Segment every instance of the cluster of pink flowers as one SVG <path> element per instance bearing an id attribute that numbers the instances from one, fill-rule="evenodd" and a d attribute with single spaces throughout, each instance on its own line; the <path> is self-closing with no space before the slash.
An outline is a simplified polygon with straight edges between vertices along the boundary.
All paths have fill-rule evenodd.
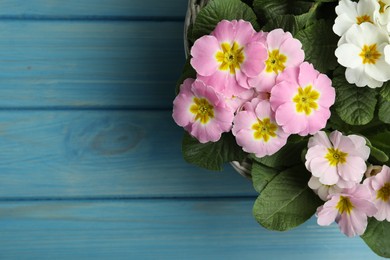
<path id="1" fill-rule="evenodd" d="M 319 73 L 312 65 L 304 61 L 304 54 L 301 43 L 289 33 L 277 28 L 269 33 L 255 31 L 250 23 L 242 20 L 236 21 L 223 20 L 218 24 L 213 32 L 196 40 L 191 50 L 191 64 L 197 73 L 196 79 L 186 79 L 181 87 L 180 92 L 174 101 L 173 117 L 177 124 L 185 128 L 188 132 L 202 143 L 218 141 L 223 132 L 232 132 L 242 149 L 259 157 L 273 154 L 285 145 L 289 134 L 298 134 L 302 136 L 315 133 L 324 128 L 330 116 L 330 106 L 335 102 L 335 91 L 331 84 L 331 80 L 324 74 Z"/>
<path id="2" fill-rule="evenodd" d="M 312 173 L 312 177 L 309 182 L 309 187 L 313 189 L 321 199 L 325 201 L 324 205 L 317 209 L 318 225 L 328 225 L 335 221 L 339 226 L 341 231 L 348 236 L 362 235 L 367 227 L 367 217 L 374 217 L 381 221 L 385 219 L 390 222 L 390 168 L 386 165 L 382 167 L 369 167 L 367 170 L 366 161 L 370 155 L 370 150 L 364 138 L 356 135 L 350 135 L 346 136 L 337 131 L 332 132 L 329 136 L 322 130 L 309 139 L 308 150 L 306 156 L 306 168 Z"/>

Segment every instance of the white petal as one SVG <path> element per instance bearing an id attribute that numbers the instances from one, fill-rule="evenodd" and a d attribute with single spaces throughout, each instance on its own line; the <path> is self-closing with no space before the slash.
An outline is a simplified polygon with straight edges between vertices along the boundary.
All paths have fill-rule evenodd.
<path id="1" fill-rule="evenodd" d="M 390 63 L 390 45 L 386 45 L 384 49 L 385 60 L 389 65 Z"/>
<path id="2" fill-rule="evenodd" d="M 345 74 L 347 81 L 352 84 L 356 84 L 356 86 L 361 87 L 369 86 L 371 88 L 375 88 L 383 86 L 383 82 L 375 80 L 369 76 L 364 72 L 363 67 L 358 67 L 354 69 L 348 68 L 347 67 Z"/>
<path id="3" fill-rule="evenodd" d="M 371 17 L 373 20 L 373 14 L 376 8 L 376 1 L 370 0 L 360 0 L 357 5 L 357 12 L 358 16 L 367 15 Z"/>
<path id="4" fill-rule="evenodd" d="M 352 17 L 356 17 L 357 13 L 357 3 L 353 2 L 349 0 L 341 0 L 335 10 L 338 15 L 345 13 L 349 14 Z"/>
<path id="5" fill-rule="evenodd" d="M 390 64 L 386 63 L 383 59 L 379 59 L 375 64 L 366 64 L 365 67 L 365 71 L 367 74 L 369 76 L 378 81 L 384 82 L 390 79 Z"/>
<path id="6" fill-rule="evenodd" d="M 338 61 L 342 66 L 354 69 L 355 68 L 362 65 L 362 60 L 359 54 L 361 52 L 360 48 L 355 45 L 351 44 L 342 44 L 335 50 L 335 54 L 338 59 Z"/>
<path id="7" fill-rule="evenodd" d="M 335 22 L 332 29 L 333 29 L 334 33 L 338 35 L 339 36 L 341 36 L 347 32 L 347 31 L 355 22 L 348 14 L 344 13 L 340 15 L 335 19 Z"/>

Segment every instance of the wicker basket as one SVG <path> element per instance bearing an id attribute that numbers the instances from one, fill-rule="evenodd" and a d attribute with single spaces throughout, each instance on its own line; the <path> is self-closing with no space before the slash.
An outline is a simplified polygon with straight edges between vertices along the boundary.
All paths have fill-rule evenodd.
<path id="1" fill-rule="evenodd" d="M 194 24 L 197 15 L 201 8 L 205 6 L 209 1 L 210 0 L 189 0 L 188 3 L 188 7 L 186 16 L 185 20 L 184 31 L 184 44 L 186 57 L 188 57 L 190 52 L 189 51 L 190 45 L 189 47 L 189 43 L 187 40 L 188 29 L 191 24 Z M 251 178 L 251 171 L 252 163 L 251 159 L 248 158 L 241 162 L 233 161 L 232 160 L 231 164 L 236 171 L 243 176 L 249 178 Z"/>

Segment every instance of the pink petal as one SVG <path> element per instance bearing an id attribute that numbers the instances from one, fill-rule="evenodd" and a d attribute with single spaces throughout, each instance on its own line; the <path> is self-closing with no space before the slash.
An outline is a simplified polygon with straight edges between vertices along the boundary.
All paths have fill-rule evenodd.
<path id="1" fill-rule="evenodd" d="M 388 214 L 390 207 L 388 204 L 380 200 L 377 200 L 376 203 L 377 209 L 378 209 L 374 216 L 377 220 L 382 221 L 390 217 L 390 214 Z"/>
<path id="2" fill-rule="evenodd" d="M 297 89 L 289 82 L 285 81 L 281 81 L 271 89 L 270 102 L 273 110 L 276 111 L 280 105 L 284 104 L 285 103 L 290 103 L 295 95 L 296 95 Z"/>
<path id="3" fill-rule="evenodd" d="M 222 20 L 222 21 L 218 23 L 212 34 L 218 40 L 219 44 L 220 44 L 224 42 L 232 43 L 233 39 L 234 41 L 236 31 L 235 28 L 236 23 L 237 25 L 237 21 L 231 22 L 226 20 Z"/>
<path id="4" fill-rule="evenodd" d="M 298 77 L 299 75 L 299 67 L 290 67 L 292 68 L 287 68 L 281 73 L 277 76 L 276 83 L 278 83 L 284 81 L 289 82 L 291 86 L 295 86 L 297 88 L 300 86 Z"/>
<path id="5" fill-rule="evenodd" d="M 378 210 L 376 207 L 374 203 L 367 200 L 362 199 L 358 199 L 351 197 L 350 199 L 352 204 L 353 204 L 356 209 L 362 212 L 367 216 L 372 216 L 376 214 Z"/>
<path id="6" fill-rule="evenodd" d="M 205 143 L 212 141 L 210 142 L 215 142 L 219 140 L 222 132 L 218 125 L 211 121 L 210 122 L 206 124 L 202 124 L 198 122 L 194 122 L 193 126 L 192 124 L 192 128 L 191 135 L 192 135 L 200 141 L 198 142 Z"/>
<path id="7" fill-rule="evenodd" d="M 296 39 L 292 38 L 288 38 L 281 44 L 280 49 L 279 49 L 282 54 L 286 55 L 287 59 L 285 65 L 287 67 L 292 67 L 299 66 L 304 60 L 304 52 L 302 49 L 302 45 L 300 41 Z"/>
<path id="8" fill-rule="evenodd" d="M 264 151 L 264 143 L 260 141 L 254 139 L 253 130 L 246 129 L 242 129 L 235 134 L 236 138 L 237 144 L 241 146 L 243 150 L 249 153 L 254 153 L 258 154 Z"/>
<path id="9" fill-rule="evenodd" d="M 262 44 L 258 42 L 253 42 L 245 47 L 244 51 L 245 53 L 245 60 L 242 65 L 242 71 L 249 77 L 255 77 L 259 75 L 261 71 L 265 68 L 265 60 L 266 60 L 268 56 L 267 51 L 263 44 Z"/>
<path id="10" fill-rule="evenodd" d="M 204 77 L 200 75 L 197 76 L 198 79 L 202 81 L 206 84 L 213 87 L 218 92 L 222 93 L 227 97 L 237 96 L 241 93 L 247 90 L 239 85 L 236 79 L 234 74 L 231 74 L 228 72 L 217 70 L 213 75 L 206 77 Z"/>
<path id="11" fill-rule="evenodd" d="M 355 149 L 353 155 L 356 155 L 360 157 L 364 160 L 366 161 L 368 158 L 370 154 L 370 148 L 366 145 L 366 141 L 363 137 L 355 135 L 348 135 L 348 138 L 354 143 L 355 147 Z"/>
<path id="12" fill-rule="evenodd" d="M 241 88 L 246 89 L 246 90 L 250 89 L 250 87 L 248 83 L 248 78 L 246 74 L 241 70 L 236 70 L 236 75 L 235 73 L 236 80 L 239 86 L 240 86 L 240 90 L 237 94 L 238 95 L 242 92 L 245 90 L 241 90 Z"/>
<path id="13" fill-rule="evenodd" d="M 316 89 L 320 92 L 320 97 L 318 100 L 318 104 L 323 107 L 328 108 L 334 104 L 336 96 L 336 92 L 334 88 L 332 86 L 332 81 L 324 74 L 320 74 L 316 80 L 314 81 L 314 85 Z"/>
<path id="14" fill-rule="evenodd" d="M 365 172 L 367 167 L 366 166 L 365 162 L 359 157 L 352 156 L 348 156 L 346 162 L 342 164 L 338 164 L 337 169 L 338 167 L 339 174 L 341 178 L 347 181 L 350 181 L 358 183 L 362 180 L 364 173 Z"/>
<path id="15" fill-rule="evenodd" d="M 275 29 L 268 33 L 267 38 L 267 44 L 268 50 L 273 51 L 271 50 L 278 49 L 279 49 L 281 44 L 286 40 L 292 38 L 292 36 L 289 32 L 285 32 L 281 29 Z"/>
<path id="16" fill-rule="evenodd" d="M 256 116 L 260 119 L 269 118 L 273 121 L 274 121 L 274 116 L 272 111 L 270 105 L 269 101 L 265 100 L 259 102 L 255 109 Z"/>
<path id="17" fill-rule="evenodd" d="M 336 130 L 331 133 L 330 132 L 329 138 L 335 148 L 338 148 L 339 146 L 340 141 L 342 134 L 338 131 Z"/>
<path id="18" fill-rule="evenodd" d="M 350 214 L 346 214 L 346 213 L 342 214 L 342 215 L 339 222 L 338 222 L 340 229 L 343 233 L 349 237 L 352 237 L 358 235 L 362 235 L 364 232 L 366 228 L 367 224 L 367 218 L 365 214 L 358 211 L 353 210 Z"/>
<path id="19" fill-rule="evenodd" d="M 312 87 L 315 80 L 316 80 L 319 74 L 319 72 L 314 69 L 313 65 L 307 62 L 303 62 L 299 67 L 299 69 L 298 82 L 301 87 L 305 87 L 308 85 L 312 85 Z"/>
<path id="20" fill-rule="evenodd" d="M 327 226 L 334 222 L 337 216 L 338 212 L 335 208 L 325 206 L 328 202 L 326 203 L 322 209 L 321 208 L 317 214 L 318 216 L 317 223 L 322 226 Z"/>
<path id="21" fill-rule="evenodd" d="M 239 20 L 235 27 L 236 32 L 235 37 L 235 41 L 236 41 L 241 45 L 245 45 L 252 41 L 253 37 L 256 32 L 253 27 L 251 23 L 243 20 Z"/>
<path id="22" fill-rule="evenodd" d="M 327 154 L 327 148 L 318 145 L 310 148 L 308 150 L 305 157 L 306 163 L 305 161 L 306 168 L 310 171 L 311 171 L 311 167 L 310 164 L 312 160 L 319 157 L 322 158 Z"/>
<path id="23" fill-rule="evenodd" d="M 195 115 L 189 111 L 189 109 L 193 102 L 194 95 L 191 89 L 193 82 L 194 84 L 194 79 L 186 79 L 181 86 L 180 91 L 178 95 L 173 102 L 173 113 L 172 115 L 174 120 L 179 126 L 186 127 L 189 123 L 194 121 L 194 119 Z"/>
<path id="24" fill-rule="evenodd" d="M 253 125 L 253 124 L 257 123 L 257 119 L 254 113 L 249 111 L 240 111 L 235 117 L 233 123 L 232 133 L 235 135 L 240 131 L 243 129 L 251 129 Z"/>
<path id="25" fill-rule="evenodd" d="M 267 92 L 269 93 L 275 84 L 276 76 L 275 72 L 267 73 L 264 69 L 263 72 L 261 72 L 259 76 L 253 78 L 249 78 L 248 81 L 249 85 L 257 90 L 257 91 L 262 92 Z"/>
<path id="26" fill-rule="evenodd" d="M 292 134 L 296 134 L 307 128 L 307 124 L 308 124 L 306 117 L 302 115 L 295 112 L 295 107 L 292 103 L 285 103 L 278 107 L 275 114 L 276 122 L 283 127 L 283 130 L 287 133 Z"/>
<path id="27" fill-rule="evenodd" d="M 197 73 L 203 76 L 209 76 L 215 73 L 219 66 L 219 64 L 216 58 L 216 53 L 220 50 L 220 46 L 216 38 L 212 36 L 204 36 L 196 40 L 191 50 L 191 54 L 192 58 L 190 61 L 191 65 L 195 69 Z"/>
<path id="28" fill-rule="evenodd" d="M 336 167 L 332 166 L 330 166 L 328 162 L 325 158 L 321 157 L 317 157 L 312 160 L 310 164 L 310 167 L 312 171 L 313 176 L 319 177 L 320 179 L 319 181 L 323 184 L 328 185 L 332 185 L 336 184 L 339 179 L 339 177 L 336 170 Z"/>
<path id="29" fill-rule="evenodd" d="M 252 40 L 255 41 L 263 43 L 265 46 L 266 44 L 266 40 L 268 33 L 269 32 L 258 31 L 260 32 L 255 33 Z"/>
<path id="30" fill-rule="evenodd" d="M 331 148 L 332 146 L 327 135 L 324 131 L 318 131 L 314 136 L 310 138 L 308 144 L 308 148 L 310 148 L 316 145 L 318 145 L 323 146 L 327 148 Z"/>
<path id="31" fill-rule="evenodd" d="M 227 132 L 231 130 L 234 116 L 233 112 L 229 109 L 225 107 L 216 107 L 215 110 L 215 119 L 214 119 L 219 126 L 223 132 Z"/>
<path id="32" fill-rule="evenodd" d="M 313 113 L 312 115 L 308 117 L 308 123 L 307 128 L 299 133 L 301 135 L 305 136 L 308 134 L 314 134 L 325 127 L 328 119 L 329 119 L 331 114 L 329 109 L 326 109 L 320 106 L 318 110 L 314 112 Z"/>
<path id="33" fill-rule="evenodd" d="M 190 110 L 190 108 L 193 102 L 193 97 L 182 95 L 178 95 L 175 99 L 173 103 L 173 112 L 172 116 L 177 125 L 184 127 L 188 125 L 190 123 L 194 121 L 195 116 Z"/>

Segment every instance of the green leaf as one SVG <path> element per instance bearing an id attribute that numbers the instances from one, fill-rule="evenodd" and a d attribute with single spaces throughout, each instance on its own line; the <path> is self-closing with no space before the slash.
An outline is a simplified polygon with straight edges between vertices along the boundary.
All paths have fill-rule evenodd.
<path id="1" fill-rule="evenodd" d="M 379 119 L 383 122 L 389 124 L 390 124 L 390 81 L 386 81 L 380 89 L 379 94 L 378 114 Z"/>
<path id="2" fill-rule="evenodd" d="M 182 71 L 182 73 L 176 84 L 176 88 L 175 91 L 177 95 L 179 93 L 181 84 L 183 83 L 185 79 L 190 78 L 196 79 L 196 72 L 192 67 L 190 63 L 190 61 L 191 57 L 188 57 Z"/>
<path id="3" fill-rule="evenodd" d="M 390 258 L 390 222 L 386 221 L 379 221 L 371 217 L 368 222 L 367 228 L 365 232 L 361 237 L 370 248 L 378 255 L 383 257 Z"/>
<path id="4" fill-rule="evenodd" d="M 294 15 L 283 15 L 272 18 L 270 18 L 266 24 L 262 29 L 263 31 L 267 31 L 268 32 L 273 30 L 274 29 L 280 28 L 284 30 L 284 31 L 288 31 L 293 35 L 295 35 L 301 28 L 297 20 Z"/>
<path id="5" fill-rule="evenodd" d="M 333 22 L 322 20 L 316 22 L 309 26 L 305 29 L 297 33 L 296 38 L 300 40 L 302 44 L 303 49 L 305 52 L 305 60 L 306 60 L 313 64 L 316 69 L 323 73 L 325 73 L 330 70 L 333 70 L 338 65 L 337 60 L 335 54 L 335 50 L 337 46 L 338 36 L 334 34 L 332 30 Z"/>
<path id="6" fill-rule="evenodd" d="M 301 139 L 295 142 L 291 141 L 294 136 L 290 136 L 289 140 L 286 145 L 282 147 L 279 151 L 274 154 L 269 156 L 265 156 L 261 158 L 255 156 L 251 157 L 258 162 L 266 166 L 280 170 L 282 170 L 298 164 L 302 163 L 301 158 L 301 153 L 305 147 L 306 149 L 308 140 L 306 139 Z"/>
<path id="7" fill-rule="evenodd" d="M 378 162 L 383 163 L 388 161 L 389 159 L 389 158 L 386 154 L 386 153 L 375 147 L 370 144 L 367 144 L 367 145 L 370 149 L 370 157 L 371 157 L 375 158 Z"/>
<path id="8" fill-rule="evenodd" d="M 315 3 L 302 0 L 254 0 L 253 5 L 255 11 L 259 18 L 263 20 L 268 20 L 279 16 L 288 14 L 297 15 L 302 14 L 308 12 L 311 7 Z"/>
<path id="9" fill-rule="evenodd" d="M 381 121 L 385 123 L 390 124 L 390 100 L 387 100 L 381 96 L 380 95 L 379 102 L 378 116 Z"/>
<path id="10" fill-rule="evenodd" d="M 379 127 L 374 131 L 370 131 L 370 133 L 366 134 L 365 133 L 366 138 L 370 141 L 371 145 L 372 146 L 384 153 L 387 157 L 390 157 L 390 141 L 389 143 L 390 137 L 390 126 L 381 126 L 383 127 Z M 388 162 L 388 160 L 386 161 L 382 161 L 384 162 Z M 385 159 L 384 157 L 383 160 Z"/>
<path id="11" fill-rule="evenodd" d="M 234 161 L 241 161 L 245 159 L 247 155 L 237 144 L 234 137 L 231 133 L 226 133 L 222 134 L 221 139 L 216 142 L 209 142 L 204 144 L 200 143 L 197 139 L 193 137 L 186 132 L 183 138 L 182 147 L 182 151 L 184 159 L 188 162 L 201 167 L 211 170 L 220 171 L 223 169 L 222 164 L 227 162 Z"/>
<path id="12" fill-rule="evenodd" d="M 337 114 L 333 105 L 330 109 L 331 111 L 331 116 L 329 119 L 325 128 L 329 130 L 337 130 L 341 132 L 348 133 L 350 132 L 350 125 L 346 124 Z"/>
<path id="13" fill-rule="evenodd" d="M 254 203 L 253 213 L 259 224 L 268 229 L 282 231 L 291 229 L 303 223 L 313 215 L 318 207 L 323 203 L 313 192 L 308 186 L 308 181 L 311 175 L 302 164 L 293 168 L 283 171 L 271 180 Z"/>
<path id="14" fill-rule="evenodd" d="M 261 193 L 263 189 L 267 186 L 269 182 L 279 174 L 279 172 L 275 169 L 266 166 L 258 162 L 254 161 L 253 161 L 251 173 L 252 178 L 253 186 L 258 193 Z"/>
<path id="15" fill-rule="evenodd" d="M 242 19 L 251 23 L 255 29 L 255 30 L 259 30 L 259 24 L 258 26 L 256 15 L 250 7 L 239 0 L 212 0 L 201 10 L 196 18 L 193 29 L 193 38 L 196 39 L 204 35 L 210 34 L 221 20 L 237 20 Z"/>
<path id="16" fill-rule="evenodd" d="M 375 90 L 367 87 L 358 87 L 355 85 L 350 84 L 346 81 L 344 73 L 344 69 L 340 67 L 334 71 L 333 84 L 336 90 L 336 96 L 335 109 L 340 118 L 345 122 L 351 125 L 364 125 L 368 123 L 373 119 L 374 115 L 375 107 L 377 102 Z"/>
<path id="17" fill-rule="evenodd" d="M 262 29 L 264 31 L 268 31 L 268 32 L 274 29 L 280 28 L 291 33 L 294 36 L 307 25 L 312 21 L 312 19 L 313 15 L 311 13 L 307 13 L 302 15 L 297 16 L 293 15 L 290 14 L 277 16 L 269 19 L 265 25 Z"/>
<path id="18" fill-rule="evenodd" d="M 385 100 L 388 101 L 390 101 L 390 81 L 386 81 L 380 89 L 380 93 L 379 91 L 381 97 Z"/>

